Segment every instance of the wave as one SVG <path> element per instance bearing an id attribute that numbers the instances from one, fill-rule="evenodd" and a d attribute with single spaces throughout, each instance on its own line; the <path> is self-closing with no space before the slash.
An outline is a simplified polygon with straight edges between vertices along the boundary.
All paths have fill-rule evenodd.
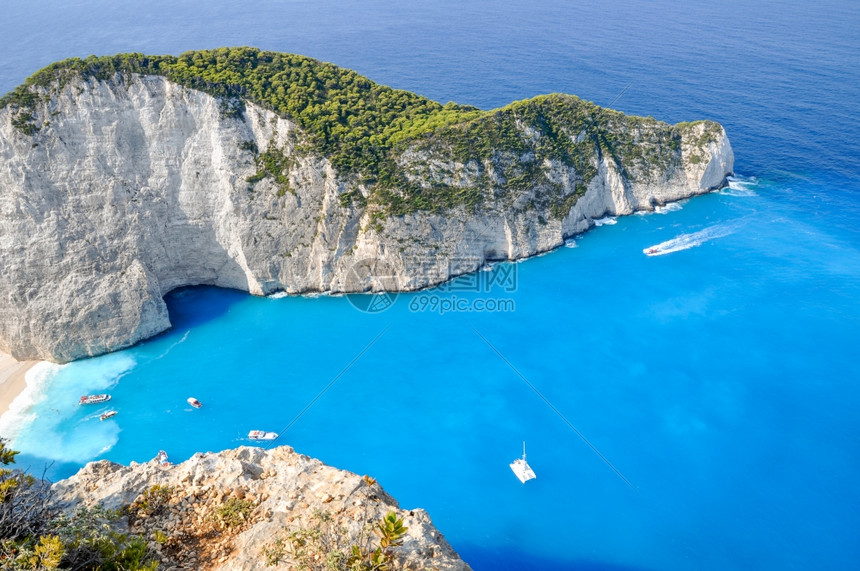
<path id="1" fill-rule="evenodd" d="M 268 299 L 282 299 L 284 298 L 298 296 L 303 298 L 312 299 L 318 298 L 329 294 L 328 292 L 312 291 L 304 293 L 298 294 L 291 294 L 285 291 L 280 291 L 267 296 L 265 297 Z"/>
<path id="2" fill-rule="evenodd" d="M 577 242 L 573 238 L 565 240 L 564 245 L 565 247 L 570 248 L 577 248 L 578 246 Z"/>
<path id="3" fill-rule="evenodd" d="M 593 220 L 595 226 L 612 225 L 617 224 L 617 217 L 607 216 L 602 218 Z"/>
<path id="4" fill-rule="evenodd" d="M 684 205 L 688 202 L 688 198 L 680 201 L 671 202 L 664 205 L 658 205 L 652 211 L 646 210 L 638 210 L 634 213 L 639 216 L 646 216 L 654 214 L 665 214 L 682 210 Z"/>
<path id="5" fill-rule="evenodd" d="M 654 212 L 657 214 L 667 214 L 671 212 L 679 211 L 683 209 L 683 204 L 687 201 L 682 201 L 678 202 L 672 202 L 662 206 L 656 206 Z"/>
<path id="6" fill-rule="evenodd" d="M 34 406 L 44 401 L 52 380 L 61 369 L 67 366 L 44 361 L 36 364 L 27 371 L 25 375 L 26 385 L 22 392 L 11 402 L 8 410 L 0 418 L 0 434 L 11 442 L 13 449 L 15 446 L 15 441 L 22 428 L 26 427 L 35 420 L 36 414 L 33 410 Z"/>
<path id="7" fill-rule="evenodd" d="M 649 256 L 656 256 L 668 254 L 688 249 L 699 246 L 709 241 L 730 235 L 738 229 L 739 224 L 736 223 L 732 224 L 718 224 L 693 233 L 682 234 L 664 242 L 643 249 L 643 253 Z"/>
<path id="8" fill-rule="evenodd" d="M 727 177 L 728 182 L 728 186 L 720 190 L 719 194 L 727 196 L 738 197 L 743 197 L 758 196 L 756 189 L 758 185 L 757 177 L 743 177 L 738 175 L 736 176 Z"/>

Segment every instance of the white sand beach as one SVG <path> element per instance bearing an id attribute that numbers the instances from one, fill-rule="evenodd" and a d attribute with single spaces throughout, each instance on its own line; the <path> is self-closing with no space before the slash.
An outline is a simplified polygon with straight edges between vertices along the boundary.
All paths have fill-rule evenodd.
<path id="1" fill-rule="evenodd" d="M 27 371 L 39 361 L 18 361 L 6 353 L 0 352 L 0 416 L 8 411 L 11 404 L 18 395 L 23 391 L 26 386 L 26 380 L 25 376 Z"/>

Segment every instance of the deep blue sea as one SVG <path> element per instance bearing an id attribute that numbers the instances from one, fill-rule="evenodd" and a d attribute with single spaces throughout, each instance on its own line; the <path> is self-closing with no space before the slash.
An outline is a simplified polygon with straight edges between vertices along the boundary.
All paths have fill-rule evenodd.
<path id="1" fill-rule="evenodd" d="M 181 289 L 167 296 L 174 329 L 126 351 L 61 367 L 41 364 L 30 375 L 30 386 L 0 423 L 24 465 L 63 478 L 89 460 L 147 461 L 162 447 L 175 460 L 245 444 L 248 429 L 281 431 L 280 443 L 344 469 L 373 476 L 406 507 L 424 507 L 452 544 L 475 569 L 683 570 L 860 569 L 860 119 L 860 4 L 848 2 L 580 2 L 433 1 L 150 2 L 6 0 L 0 19 L 0 92 L 6 92 L 43 65 L 64 57 L 132 51 L 165 53 L 238 44 L 299 53 L 350 67 L 380 83 L 487 109 L 546 92 L 566 92 L 631 113 L 677 122 L 709 117 L 725 125 L 735 150 L 737 178 L 729 188 L 652 214 L 609 220 L 555 252 L 517 264 L 503 264 L 435 290 L 397 296 L 391 309 L 371 314 L 357 311 L 348 297 L 260 298 L 213 288 Z M 102 423 L 96 417 L 105 407 L 77 407 L 80 394 L 110 391 L 118 416 Z M 525 441 L 537 479 L 522 485 L 507 468 Z M 671 240 L 676 248 L 668 255 L 646 258 L 642 248 Z M 455 302 L 495 304 L 496 311 L 448 311 Z M 204 401 L 200 411 L 185 404 L 188 395 Z"/>

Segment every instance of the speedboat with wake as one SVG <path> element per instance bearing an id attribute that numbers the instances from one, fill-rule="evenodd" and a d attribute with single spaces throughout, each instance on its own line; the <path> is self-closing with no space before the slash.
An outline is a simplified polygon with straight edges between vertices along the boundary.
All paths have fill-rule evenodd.
<path id="1" fill-rule="evenodd" d="M 113 417 L 116 416 L 118 411 L 114 410 L 109 410 L 99 416 L 101 421 L 104 421 Z"/>
<path id="2" fill-rule="evenodd" d="M 278 433 L 274 432 L 269 432 L 258 430 L 251 430 L 248 435 L 249 440 L 264 440 L 268 441 L 278 439 Z"/>

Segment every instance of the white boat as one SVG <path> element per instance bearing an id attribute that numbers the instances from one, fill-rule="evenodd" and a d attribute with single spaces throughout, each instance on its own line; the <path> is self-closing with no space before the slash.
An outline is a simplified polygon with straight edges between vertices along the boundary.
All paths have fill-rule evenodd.
<path id="1" fill-rule="evenodd" d="M 160 465 L 165 466 L 169 465 L 168 457 L 167 453 L 163 450 L 159 450 L 158 454 L 156 455 L 155 459 Z"/>
<path id="2" fill-rule="evenodd" d="M 251 430 L 248 435 L 248 438 L 252 440 L 273 440 L 278 438 L 278 433 L 274 432 L 269 432 L 258 430 Z"/>
<path id="3" fill-rule="evenodd" d="M 643 250 L 643 252 L 648 256 L 652 256 L 659 255 L 661 252 L 659 248 L 655 247 L 650 247 Z"/>
<path id="4" fill-rule="evenodd" d="M 112 398 L 109 394 L 98 394 L 96 395 L 85 395 L 81 397 L 79 401 L 79 405 L 92 404 L 96 404 L 106 402 Z"/>
<path id="5" fill-rule="evenodd" d="M 188 404 L 195 408 L 202 408 L 202 404 L 200 401 L 193 397 L 189 397 L 187 400 Z"/>
<path id="6" fill-rule="evenodd" d="M 111 418 L 117 414 L 117 410 L 109 410 L 104 413 L 100 415 L 100 420 L 103 421 L 108 419 Z"/>
<path id="7" fill-rule="evenodd" d="M 523 483 L 529 480 L 536 478 L 536 474 L 528 464 L 526 460 L 525 442 L 523 442 L 523 454 L 522 458 L 519 458 L 510 464 L 512 470 L 519 480 Z"/>

